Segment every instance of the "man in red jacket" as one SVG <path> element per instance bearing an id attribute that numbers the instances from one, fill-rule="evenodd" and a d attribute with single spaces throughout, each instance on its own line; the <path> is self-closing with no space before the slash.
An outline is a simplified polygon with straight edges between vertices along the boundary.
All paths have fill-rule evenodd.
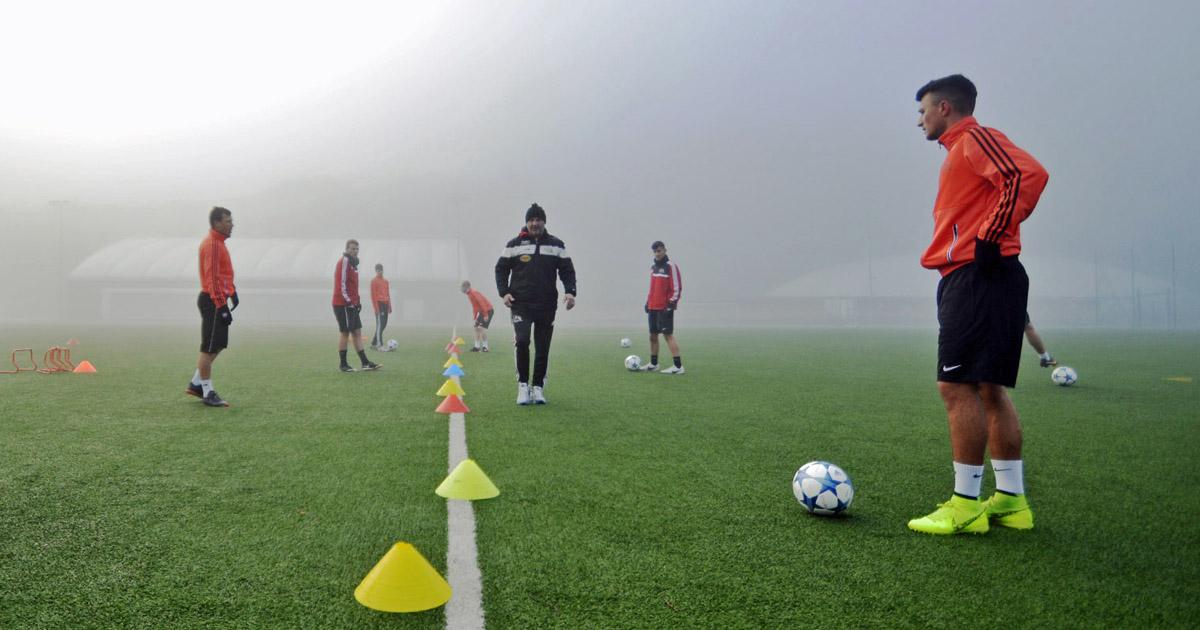
<path id="1" fill-rule="evenodd" d="M 679 267 L 668 257 L 663 241 L 656 241 L 651 245 L 654 256 L 650 272 L 650 288 L 644 309 L 648 315 L 651 359 L 649 363 L 641 368 L 644 372 L 658 370 L 659 334 L 663 336 L 673 357 L 673 365 L 665 369 L 660 373 L 672 375 L 685 373 L 678 344 L 674 335 L 674 313 L 678 306 L 682 290 L 682 282 Z"/>
<path id="2" fill-rule="evenodd" d="M 369 360 L 364 351 L 361 330 L 362 326 L 360 317 L 361 305 L 357 272 L 359 245 L 357 240 L 351 239 L 346 242 L 345 250 L 335 268 L 333 298 L 332 302 L 340 333 L 339 346 L 340 365 L 339 369 L 343 372 L 352 372 L 356 371 L 347 363 L 347 352 L 348 340 L 353 339 L 353 343 L 364 371 L 378 370 L 381 366 Z"/>
<path id="3" fill-rule="evenodd" d="M 928 140 L 939 142 L 946 150 L 933 212 L 934 236 L 920 263 L 942 275 L 937 291 L 939 331 L 937 381 L 948 414 L 955 480 L 953 497 L 927 516 L 910 520 L 907 526 L 916 531 L 933 534 L 986 533 L 991 523 L 1016 529 L 1032 529 L 1034 520 L 1024 491 L 1021 430 L 1018 414 L 1005 388 L 1015 387 L 1026 317 L 1028 277 L 1017 257 L 1021 250 L 1020 223 L 1031 214 L 1049 178 L 1041 164 L 997 130 L 980 126 L 973 116 L 977 91 L 972 82 L 960 74 L 931 81 L 917 92 L 920 126 Z M 984 451 L 990 450 L 997 493 L 981 502 Z"/>
<path id="4" fill-rule="evenodd" d="M 220 352 L 228 346 L 228 329 L 233 320 L 232 311 L 240 304 L 234 283 L 234 272 L 225 242 L 231 235 L 234 226 L 230 210 L 222 207 L 213 207 L 209 213 L 210 230 L 199 246 L 199 270 L 201 289 L 197 302 L 202 320 L 202 338 L 196 372 L 184 393 L 200 398 L 205 405 L 213 407 L 228 407 L 229 403 L 222 399 L 213 388 L 211 380 L 212 365 Z"/>

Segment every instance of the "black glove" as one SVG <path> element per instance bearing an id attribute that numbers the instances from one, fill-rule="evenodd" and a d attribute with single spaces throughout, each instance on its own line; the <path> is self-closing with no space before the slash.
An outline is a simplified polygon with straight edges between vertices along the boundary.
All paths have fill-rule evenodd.
<path id="1" fill-rule="evenodd" d="M 233 303 L 229 310 L 231 311 L 236 309 L 240 302 L 239 295 L 235 292 L 228 298 L 228 302 Z"/>
<path id="2" fill-rule="evenodd" d="M 233 317 L 228 304 L 222 306 L 217 310 L 217 314 L 226 326 L 230 325 L 233 321 Z"/>
<path id="3" fill-rule="evenodd" d="M 353 307 L 356 313 L 361 313 L 362 307 L 361 303 L 353 305 Z"/>
<path id="4" fill-rule="evenodd" d="M 648 301 L 644 306 L 644 312 L 649 314 L 650 310 L 648 306 Z"/>
<path id="5" fill-rule="evenodd" d="M 672 311 L 676 310 L 677 306 L 677 302 L 675 301 L 669 301 L 667 305 L 667 311 Z"/>
<path id="6" fill-rule="evenodd" d="M 999 243 L 983 240 L 976 237 L 975 242 L 975 261 L 979 268 L 984 274 L 989 276 L 994 275 L 1000 270 L 1002 260 Z"/>

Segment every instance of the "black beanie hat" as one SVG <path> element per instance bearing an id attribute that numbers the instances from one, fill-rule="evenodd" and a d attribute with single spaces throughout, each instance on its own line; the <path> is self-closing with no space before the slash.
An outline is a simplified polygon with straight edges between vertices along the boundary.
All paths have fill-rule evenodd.
<path id="1" fill-rule="evenodd" d="M 525 215 L 525 221 L 527 222 L 534 218 L 540 218 L 544 223 L 546 220 L 546 214 L 543 208 L 536 203 L 535 203 L 530 206 Z"/>

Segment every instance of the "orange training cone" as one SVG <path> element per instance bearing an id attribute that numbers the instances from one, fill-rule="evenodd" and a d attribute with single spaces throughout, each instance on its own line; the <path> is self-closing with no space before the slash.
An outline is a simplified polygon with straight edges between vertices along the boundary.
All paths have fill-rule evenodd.
<path id="1" fill-rule="evenodd" d="M 486 499 L 498 496 L 500 492 L 479 466 L 471 459 L 465 459 L 453 470 L 435 491 L 440 496 L 451 499 L 472 500 Z"/>
<path id="2" fill-rule="evenodd" d="M 450 599 L 452 592 L 450 586 L 438 571 L 409 543 L 397 541 L 366 575 L 354 592 L 355 599 L 361 604 L 372 609 L 387 612 L 416 612 L 430 609 L 443 605 Z"/>
<path id="3" fill-rule="evenodd" d="M 96 373 L 97 369 L 87 360 L 83 360 L 74 368 L 73 373 Z"/>
<path id="4" fill-rule="evenodd" d="M 75 346 L 79 343 L 77 339 L 74 338 L 70 338 L 66 343 L 67 346 Z"/>
<path id="5" fill-rule="evenodd" d="M 453 413 L 468 413 L 470 410 L 457 395 L 451 394 L 445 398 L 441 404 L 434 410 L 438 413 L 448 414 Z"/>

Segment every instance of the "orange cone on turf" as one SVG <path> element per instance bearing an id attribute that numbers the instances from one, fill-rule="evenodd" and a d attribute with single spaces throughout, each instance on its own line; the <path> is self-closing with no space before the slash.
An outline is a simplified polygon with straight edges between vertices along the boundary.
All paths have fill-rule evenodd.
<path id="1" fill-rule="evenodd" d="M 77 339 L 74 338 L 70 338 L 66 343 L 67 346 L 75 346 L 79 343 Z"/>
<path id="2" fill-rule="evenodd" d="M 77 365 L 73 371 L 75 373 L 96 373 L 97 369 L 87 360 L 83 360 Z"/>
<path id="3" fill-rule="evenodd" d="M 444 604 L 450 599 L 452 592 L 450 586 L 441 575 L 415 547 L 405 542 L 396 542 L 364 578 L 354 592 L 355 599 L 361 604 L 372 609 L 387 612 L 416 612 L 435 608 Z"/>
<path id="4" fill-rule="evenodd" d="M 448 414 L 453 413 L 468 413 L 470 410 L 457 395 L 451 394 L 445 398 L 441 404 L 434 410 L 438 413 Z"/>

